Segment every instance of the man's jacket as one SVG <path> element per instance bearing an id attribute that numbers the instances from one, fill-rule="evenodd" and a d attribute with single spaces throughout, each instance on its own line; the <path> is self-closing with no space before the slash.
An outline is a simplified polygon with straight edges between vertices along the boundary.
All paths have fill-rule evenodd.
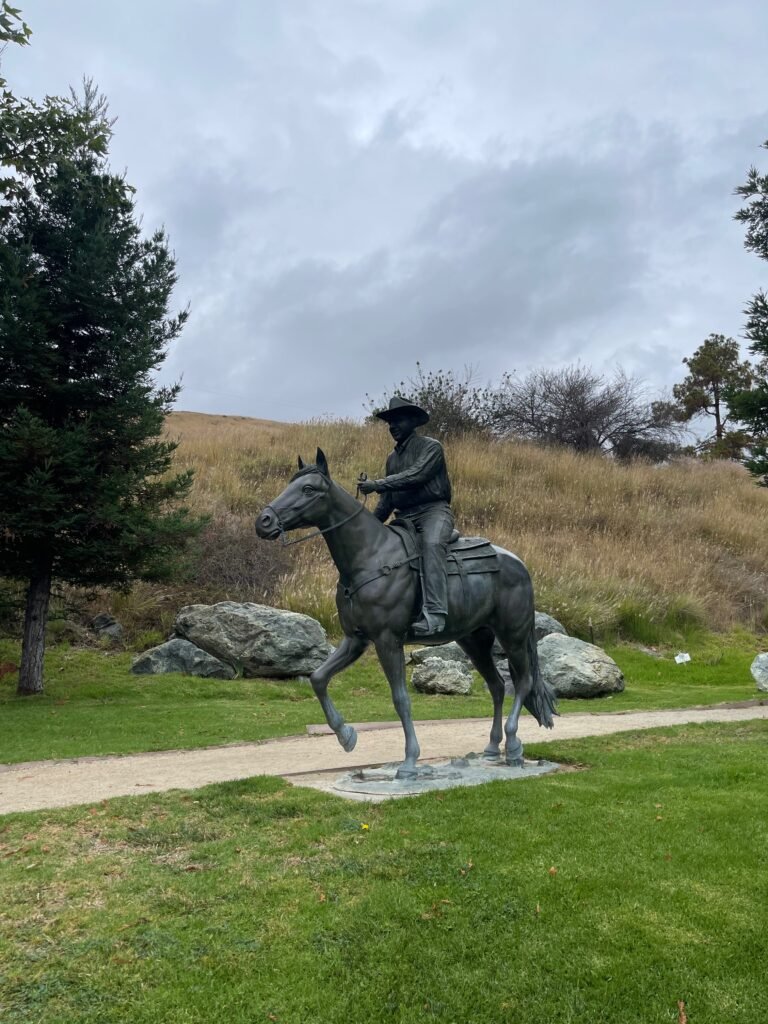
<path id="1" fill-rule="evenodd" d="M 414 433 L 392 451 L 388 457 L 386 465 L 386 477 L 375 481 L 376 491 L 381 495 L 373 514 L 384 522 L 393 510 L 407 512 L 427 504 L 451 501 L 451 487 L 442 446 L 437 440 Z"/>

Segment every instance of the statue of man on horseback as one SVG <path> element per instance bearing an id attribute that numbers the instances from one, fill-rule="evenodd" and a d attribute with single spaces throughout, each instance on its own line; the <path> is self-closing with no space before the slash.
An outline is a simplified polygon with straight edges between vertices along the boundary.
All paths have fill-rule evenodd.
<path id="1" fill-rule="evenodd" d="M 271 542 L 298 528 L 314 526 L 317 530 L 303 539 L 322 536 L 339 573 L 336 601 L 343 637 L 339 645 L 309 678 L 330 726 L 345 750 L 350 752 L 358 742 L 355 728 L 346 722 L 327 692 L 332 677 L 355 662 L 372 643 L 391 688 L 393 701 L 405 734 L 405 758 L 396 775 L 407 780 L 417 775 L 420 750 L 414 727 L 406 682 L 404 645 L 416 639 L 430 646 L 456 640 L 486 682 L 493 701 L 493 720 L 484 756 L 493 762 L 501 759 L 501 741 L 505 738 L 504 761 L 511 766 L 523 764 L 523 747 L 518 735 L 519 716 L 524 706 L 542 726 L 552 727 L 556 706 L 555 693 L 539 672 L 534 622 L 534 594 L 528 570 L 516 555 L 481 538 L 452 538 L 451 492 L 442 447 L 437 441 L 414 434 L 416 426 L 427 421 L 427 412 L 401 398 L 393 399 L 381 418 L 388 422 L 397 446 L 388 459 L 385 477 L 371 481 L 360 480 L 359 490 L 382 495 L 374 514 L 333 480 L 325 454 L 319 447 L 312 465 L 298 459 L 298 469 L 284 490 L 257 515 L 257 535 Z M 514 689 L 513 707 L 504 721 L 505 686 L 494 661 L 493 648 L 496 640 L 505 652 Z M 393 510 L 409 522 L 423 540 L 423 557 L 413 542 L 412 529 L 383 524 Z M 424 598 L 424 616 L 415 623 L 422 593 Z M 424 563 L 421 583 L 417 568 L 422 557 Z"/>
<path id="2" fill-rule="evenodd" d="M 365 495 L 375 492 L 381 495 L 373 514 L 384 523 L 393 512 L 414 527 L 420 539 L 423 602 L 422 615 L 411 627 L 411 632 L 417 636 L 435 635 L 444 631 L 447 613 L 447 554 L 454 523 L 451 507 L 451 487 L 442 446 L 437 440 L 415 433 L 417 427 L 429 422 L 429 414 L 417 405 L 399 396 L 391 398 L 388 408 L 377 413 L 378 418 L 388 423 L 390 432 L 396 444 L 386 463 L 386 475 L 379 479 L 361 479 L 358 490 Z"/>

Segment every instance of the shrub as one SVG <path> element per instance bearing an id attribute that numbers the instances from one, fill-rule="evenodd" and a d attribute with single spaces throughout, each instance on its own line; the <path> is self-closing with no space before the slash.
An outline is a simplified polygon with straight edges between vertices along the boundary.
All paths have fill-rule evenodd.
<path id="1" fill-rule="evenodd" d="M 166 635 L 157 630 L 145 630 L 136 636 L 131 646 L 138 652 L 142 652 L 148 650 L 161 644 L 166 640 Z"/>
<path id="2" fill-rule="evenodd" d="M 415 376 L 402 381 L 376 401 L 367 395 L 367 405 L 370 418 L 374 417 L 376 412 L 387 407 L 391 397 L 396 394 L 409 399 L 430 413 L 428 433 L 441 439 L 472 434 L 490 434 L 493 411 L 493 393 L 490 388 L 481 386 L 476 383 L 474 370 L 467 366 L 461 376 L 451 370 L 424 371 L 421 364 L 416 362 L 417 371 Z"/>
<path id="3" fill-rule="evenodd" d="M 280 580 L 290 569 L 289 553 L 278 542 L 269 543 L 259 539 L 255 533 L 253 517 L 224 512 L 216 515 L 209 523 L 193 549 L 193 563 L 191 569 L 190 588 L 195 587 L 210 601 L 229 600 L 269 603 L 274 596 Z"/>

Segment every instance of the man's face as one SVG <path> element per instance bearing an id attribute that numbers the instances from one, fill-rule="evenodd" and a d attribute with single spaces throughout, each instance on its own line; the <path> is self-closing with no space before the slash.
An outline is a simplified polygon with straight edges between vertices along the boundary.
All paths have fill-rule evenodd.
<path id="1" fill-rule="evenodd" d="M 416 426 L 416 417 L 411 413 L 402 413 L 390 422 L 389 427 L 389 432 L 397 444 L 401 443 L 407 439 L 413 432 Z"/>

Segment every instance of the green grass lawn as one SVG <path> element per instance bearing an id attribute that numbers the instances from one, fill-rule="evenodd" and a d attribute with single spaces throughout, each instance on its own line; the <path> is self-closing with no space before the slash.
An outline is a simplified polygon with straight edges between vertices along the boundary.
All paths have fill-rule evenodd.
<path id="1" fill-rule="evenodd" d="M 0 680 L 0 763 L 30 760 L 204 746 L 261 739 L 303 732 L 307 724 L 323 722 L 320 706 L 308 685 L 257 680 L 209 681 L 175 675 L 152 677 L 130 675 L 131 654 L 58 647 L 50 648 L 46 656 L 46 691 L 42 696 L 20 698 L 15 695 L 15 675 Z M 747 634 L 734 637 L 707 637 L 696 647 L 689 645 L 694 661 L 678 667 L 669 655 L 661 661 L 627 646 L 607 648 L 626 674 L 626 692 L 607 699 L 560 701 L 561 712 L 586 711 L 597 712 L 676 707 L 751 699 L 758 696 L 749 668 L 759 641 Z M 348 721 L 394 720 L 395 716 L 388 686 L 374 656 L 367 656 L 331 683 L 333 698 Z M 424 719 L 490 717 L 492 701 L 479 680 L 468 698 L 412 694 L 414 717 Z M 18 645 L 0 640 L 0 661 L 18 661 Z"/>
<path id="2" fill-rule="evenodd" d="M 722 726 L 696 726 L 547 745 L 545 756 L 589 766 L 588 770 L 445 792 L 380 805 L 356 804 L 266 778 L 107 802 L 63 811 L 8 816 L 0 821 L 0 1019 L 6 1024 L 250 1024 L 261 1021 L 285 1024 L 414 1024 L 431 1021 L 447 1024 L 676 1024 L 682 1001 L 689 1024 L 742 1024 L 767 1020 L 768 788 L 764 785 L 768 721 Z"/>

